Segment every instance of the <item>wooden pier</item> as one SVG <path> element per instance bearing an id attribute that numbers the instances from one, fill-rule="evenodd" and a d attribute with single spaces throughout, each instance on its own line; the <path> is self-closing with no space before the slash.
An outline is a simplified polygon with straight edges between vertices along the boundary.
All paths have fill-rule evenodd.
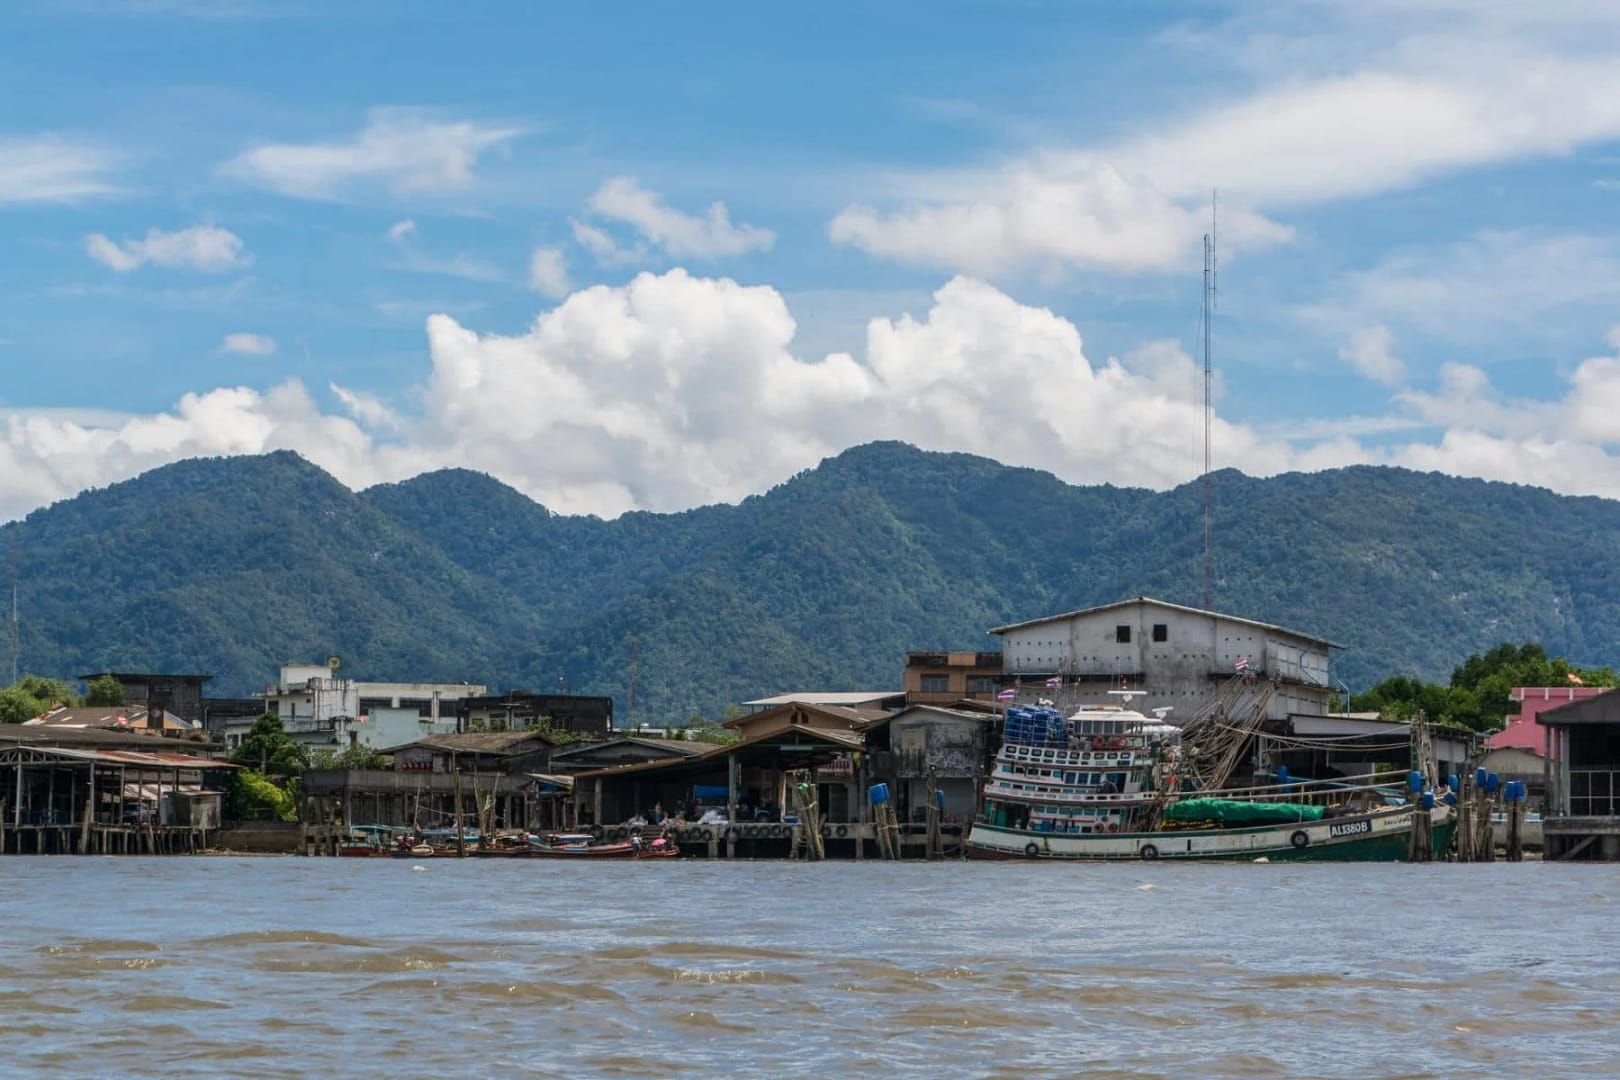
<path id="1" fill-rule="evenodd" d="M 203 788 L 202 775 L 235 767 L 225 763 L 185 754 L 165 752 L 156 737 L 141 737 L 142 744 L 156 745 L 152 751 L 113 750 L 16 743 L 0 745 L 0 854 L 186 854 L 206 849 L 210 833 L 220 828 L 221 793 Z"/>

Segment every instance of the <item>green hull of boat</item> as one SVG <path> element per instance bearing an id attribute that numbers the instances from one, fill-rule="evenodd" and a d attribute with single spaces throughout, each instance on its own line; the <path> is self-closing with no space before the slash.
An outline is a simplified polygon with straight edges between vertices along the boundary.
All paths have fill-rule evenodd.
<path id="1" fill-rule="evenodd" d="M 1405 861 L 1409 856 L 1410 834 L 1405 832 L 1394 833 L 1268 853 L 1268 861 L 1367 862 Z M 1433 830 L 1435 858 L 1443 858 L 1450 847 L 1453 825 L 1449 823 L 1435 826 Z"/>

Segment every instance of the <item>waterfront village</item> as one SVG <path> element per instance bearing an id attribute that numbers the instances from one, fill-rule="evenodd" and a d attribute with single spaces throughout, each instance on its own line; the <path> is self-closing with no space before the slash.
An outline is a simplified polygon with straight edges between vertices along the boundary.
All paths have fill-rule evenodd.
<path id="1" fill-rule="evenodd" d="M 1519 793 L 1518 806 L 1538 807 L 1521 840 L 1551 858 L 1620 859 L 1620 692 L 1572 685 L 1517 688 L 1520 712 L 1489 738 L 1449 728 L 1416 733 L 1411 722 L 1334 710 L 1333 642 L 1311 633 L 1144 597 L 993 628 L 999 651 L 916 651 L 896 658 L 897 685 L 871 690 L 792 688 L 747 702 L 703 741 L 681 728 L 617 727 L 611 697 L 492 690 L 480 684 L 359 681 L 345 676 L 340 659 L 284 664 L 264 691 L 245 699 L 209 697 L 206 674 L 101 672 L 80 676 L 104 687 L 115 678 L 122 700 L 51 708 L 24 723 L 0 725 L 0 836 L 5 854 L 241 852 L 465 854 L 515 852 L 515 837 L 568 834 L 589 851 L 638 847 L 644 833 L 684 854 L 713 857 L 932 858 L 960 855 L 965 831 L 985 815 L 985 789 L 1015 715 L 1103 715 L 1120 700 L 1169 729 L 1232 707 L 1234 684 L 1265 687 L 1229 752 L 1231 776 L 1309 801 L 1292 777 L 1323 784 L 1407 768 L 1424 755 L 1435 778 L 1480 778 L 1480 806 L 1501 807 L 1485 790 Z M 267 715 L 300 753 L 289 814 L 227 797 Z M 1481 845 L 1488 858 L 1501 833 Z"/>

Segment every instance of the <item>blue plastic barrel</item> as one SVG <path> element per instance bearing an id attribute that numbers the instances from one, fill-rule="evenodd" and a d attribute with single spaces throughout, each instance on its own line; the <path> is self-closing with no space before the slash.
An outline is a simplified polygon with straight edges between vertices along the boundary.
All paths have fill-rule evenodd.
<path id="1" fill-rule="evenodd" d="M 1475 786 L 1478 788 L 1486 788 L 1488 781 L 1488 771 L 1483 767 L 1478 767 L 1475 772 L 1474 779 Z"/>
<path id="2" fill-rule="evenodd" d="M 1279 765 L 1276 770 L 1276 783 L 1280 785 L 1285 785 L 1289 783 L 1289 771 L 1286 765 Z"/>
<path id="3" fill-rule="evenodd" d="M 1424 791 L 1421 796 L 1421 804 L 1424 809 L 1431 810 L 1435 807 L 1435 799 L 1433 791 Z"/>
<path id="4" fill-rule="evenodd" d="M 1413 770 L 1409 773 L 1408 780 L 1409 791 L 1415 794 L 1421 792 L 1423 788 L 1423 778 L 1421 772 Z"/>
<path id="5" fill-rule="evenodd" d="M 1453 791 L 1459 790 L 1459 779 L 1457 774 L 1448 774 L 1447 781 L 1447 786 Z"/>
<path id="6" fill-rule="evenodd" d="M 869 789 L 869 799 L 872 805 L 881 805 L 886 804 L 889 800 L 889 790 L 886 783 L 878 783 L 873 785 Z"/>
<path id="7" fill-rule="evenodd" d="M 1500 776 L 1493 772 L 1488 774 L 1487 781 L 1486 790 L 1491 793 L 1497 792 L 1500 787 Z"/>

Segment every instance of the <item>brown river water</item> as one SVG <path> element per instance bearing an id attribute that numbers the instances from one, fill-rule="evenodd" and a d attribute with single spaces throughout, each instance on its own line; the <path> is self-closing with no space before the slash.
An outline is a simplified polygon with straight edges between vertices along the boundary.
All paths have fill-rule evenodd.
<path id="1" fill-rule="evenodd" d="M 631 862 L 578 865 L 532 862 L 197 858 L 0 858 L 0 1076 L 480 1077 L 491 1076 L 749 1077 L 1612 1077 L 1620 1074 L 1620 867 L 1539 865 L 1103 865 Z"/>

